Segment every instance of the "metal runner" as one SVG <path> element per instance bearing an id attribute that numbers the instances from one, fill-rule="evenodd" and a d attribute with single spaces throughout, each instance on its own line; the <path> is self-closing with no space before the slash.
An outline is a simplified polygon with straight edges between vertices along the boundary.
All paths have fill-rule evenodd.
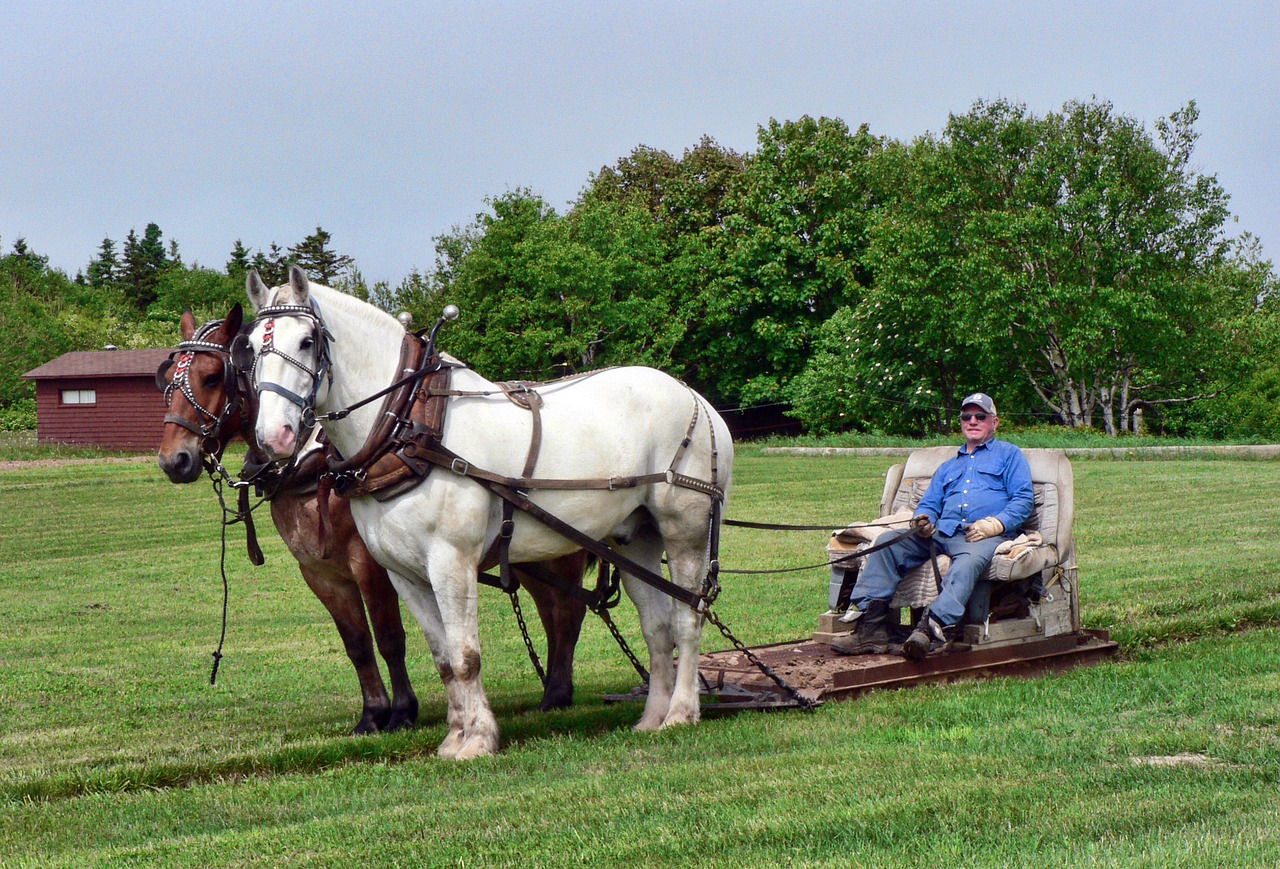
<path id="1" fill-rule="evenodd" d="M 1096 663 L 1114 655 L 1119 648 L 1106 631 L 1090 631 L 931 654 L 924 660 L 916 663 L 897 655 L 842 656 L 825 644 L 809 640 L 778 643 L 751 648 L 751 655 L 780 675 L 804 697 L 816 701 L 852 699 L 871 690 L 1007 676 L 1033 676 Z M 702 712 L 706 715 L 739 711 L 796 708 L 799 704 L 761 672 L 755 662 L 737 648 L 700 655 L 700 673 L 704 683 Z M 627 694 L 604 695 L 607 702 L 644 699 L 642 686 Z"/>

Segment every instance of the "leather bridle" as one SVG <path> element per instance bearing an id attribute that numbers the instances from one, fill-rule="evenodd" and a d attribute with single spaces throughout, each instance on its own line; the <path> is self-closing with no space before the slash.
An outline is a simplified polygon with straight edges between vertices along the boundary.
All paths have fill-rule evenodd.
<path id="1" fill-rule="evenodd" d="M 262 350 L 255 353 L 247 335 L 242 333 L 232 341 L 230 349 L 231 362 L 236 369 L 246 373 L 250 389 L 260 393 L 264 391 L 277 393 L 302 410 L 302 430 L 297 434 L 300 443 L 308 437 L 316 422 L 316 403 L 322 383 L 332 384 L 333 375 L 330 362 L 329 343 L 333 338 L 324 324 L 315 301 L 311 300 L 311 305 L 282 305 L 266 306 L 259 310 L 256 322 L 263 325 Z M 310 320 L 313 340 L 318 348 L 316 370 L 277 348 L 274 340 L 275 320 L 279 317 L 298 317 Z M 273 381 L 260 381 L 258 372 L 259 361 L 269 355 L 276 355 L 308 375 L 312 381 L 310 391 L 304 397 Z"/>
<path id="2" fill-rule="evenodd" d="M 157 368 L 156 384 L 163 394 L 166 406 L 170 405 L 175 391 L 179 392 L 198 413 L 201 421 L 194 422 L 181 415 L 168 412 L 163 422 L 177 425 L 190 431 L 201 439 L 201 453 L 207 457 L 218 458 L 236 431 L 223 431 L 230 420 L 245 407 L 244 392 L 239 387 L 237 372 L 226 346 L 206 339 L 223 324 L 223 320 L 213 320 L 200 327 L 192 338 L 179 343 L 174 353 Z M 224 377 L 224 404 L 221 412 L 216 414 L 198 400 L 190 382 L 191 366 L 197 353 L 212 353 L 222 357 Z M 172 367 L 173 373 L 172 380 L 166 376 Z"/>

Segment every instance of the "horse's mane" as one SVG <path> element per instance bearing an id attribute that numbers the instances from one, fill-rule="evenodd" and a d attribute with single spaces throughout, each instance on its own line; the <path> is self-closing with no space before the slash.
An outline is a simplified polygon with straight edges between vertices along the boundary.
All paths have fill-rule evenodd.
<path id="1" fill-rule="evenodd" d="M 357 318 L 380 329 L 389 329 L 403 332 L 403 328 L 394 317 L 377 307 L 353 296 L 322 284 L 311 282 L 309 286 L 309 291 L 313 297 L 317 297 L 322 317 L 328 317 L 327 311 L 332 308 L 344 319 Z"/>

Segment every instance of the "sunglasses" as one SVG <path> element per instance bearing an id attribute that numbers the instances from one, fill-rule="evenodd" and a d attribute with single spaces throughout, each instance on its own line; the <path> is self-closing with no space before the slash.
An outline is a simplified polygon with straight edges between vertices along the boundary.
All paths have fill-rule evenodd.
<path id="1" fill-rule="evenodd" d="M 989 415 L 985 413 L 962 413 L 960 417 L 962 421 L 967 422 L 976 418 L 979 422 L 983 422 L 988 419 Z"/>

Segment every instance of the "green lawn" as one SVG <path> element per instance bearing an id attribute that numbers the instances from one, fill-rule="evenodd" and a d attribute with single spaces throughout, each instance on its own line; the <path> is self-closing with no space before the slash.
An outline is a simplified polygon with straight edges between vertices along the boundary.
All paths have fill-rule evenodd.
<path id="1" fill-rule="evenodd" d="M 411 662 L 423 708 L 420 728 L 410 733 L 351 738 L 359 704 L 356 682 L 332 625 L 260 515 L 267 566 L 252 568 L 234 528 L 229 543 L 230 630 L 217 686 L 207 679 L 221 611 L 218 509 L 207 484 L 172 487 L 152 464 L 99 464 L 0 470 L 0 866 L 185 865 L 662 865 L 1271 866 L 1280 864 L 1280 503 L 1280 462 L 1210 461 L 1076 462 L 1078 544 L 1085 624 L 1110 628 L 1125 650 L 1118 661 L 1057 676 L 880 693 L 806 713 L 751 713 L 654 734 L 631 733 L 638 707 L 603 704 L 600 695 L 630 689 L 636 677 L 600 624 L 589 621 L 577 657 L 578 705 L 570 711 L 537 713 L 540 693 L 503 595 L 481 593 L 485 683 L 504 734 L 499 756 L 460 764 L 433 756 L 443 732 L 443 695 L 420 634 L 411 636 Z M 730 517 L 808 523 L 873 516 L 888 458 L 766 458 L 748 447 L 739 457 Z M 806 636 L 826 603 L 825 569 L 763 577 L 728 577 L 717 609 L 746 643 L 757 644 Z M 726 530 L 722 555 L 726 567 L 784 567 L 822 560 L 824 534 Z M 616 610 L 622 631 L 640 646 L 632 607 Z M 724 648 L 724 640 L 708 632 L 705 648 Z"/>

